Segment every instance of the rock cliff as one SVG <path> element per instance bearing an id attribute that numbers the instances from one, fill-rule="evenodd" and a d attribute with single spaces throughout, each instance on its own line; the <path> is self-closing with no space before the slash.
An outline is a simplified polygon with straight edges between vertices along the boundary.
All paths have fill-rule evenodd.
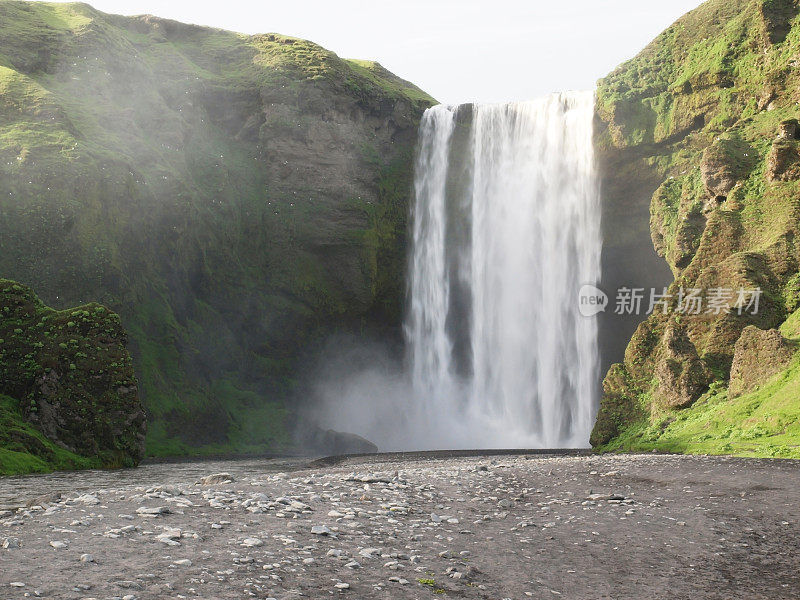
<path id="1" fill-rule="evenodd" d="M 636 57 L 599 82 L 597 103 L 598 123 L 596 141 L 602 164 L 621 164 L 627 189 L 653 193 L 648 203 L 634 194 L 606 194 L 606 227 L 639 232 L 636 242 L 624 240 L 611 246 L 623 257 L 641 247 L 642 211 L 627 211 L 626 203 L 648 206 L 652 245 L 672 272 L 664 302 L 637 327 L 621 361 L 610 369 L 604 383 L 604 395 L 591 441 L 596 448 L 749 453 L 763 455 L 798 456 L 800 403 L 791 398 L 797 385 L 794 352 L 796 329 L 792 315 L 798 307 L 800 204 L 797 121 L 800 83 L 797 66 L 800 55 L 800 4 L 791 0 L 710 0 L 672 25 Z M 691 294 L 702 298 L 702 307 L 686 311 Z M 739 291 L 761 290 L 756 308 L 751 294 L 739 298 Z M 613 214 L 633 215 L 614 221 Z"/>
<path id="2" fill-rule="evenodd" d="M 118 312 L 127 330 L 149 422 L 149 454 L 260 452 L 290 447 L 291 397 L 304 372 L 302 356 L 333 330 L 361 333 L 378 328 L 394 331 L 399 326 L 404 279 L 405 225 L 413 148 L 419 116 L 433 99 L 371 61 L 344 60 L 311 42 L 273 34 L 248 36 L 145 16 L 128 18 L 104 14 L 84 4 L 0 1 L 0 274 L 32 286 L 50 304 L 59 308 L 96 300 Z"/>

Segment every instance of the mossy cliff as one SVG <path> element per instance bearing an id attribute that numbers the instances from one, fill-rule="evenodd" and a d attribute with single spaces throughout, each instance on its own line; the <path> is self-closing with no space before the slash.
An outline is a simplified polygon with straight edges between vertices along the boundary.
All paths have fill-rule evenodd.
<path id="1" fill-rule="evenodd" d="M 0 279 L 0 475 L 67 468 L 133 466 L 143 457 L 145 436 L 145 414 L 138 397 L 131 358 L 126 348 L 127 337 L 116 314 L 95 303 L 63 311 L 47 308 L 30 289 L 15 282 Z"/>
<path id="2" fill-rule="evenodd" d="M 797 334 L 794 324 L 800 304 L 800 252 L 796 238 L 800 229 L 800 138 L 796 121 L 800 115 L 800 4 L 791 0 L 711 0 L 676 22 L 636 57 L 598 83 L 596 142 L 602 165 L 621 165 L 629 189 L 645 189 L 649 195 L 650 229 L 653 246 L 672 271 L 667 314 L 660 308 L 639 325 L 625 351 L 624 362 L 613 365 L 604 380 L 604 394 L 591 442 L 598 449 L 697 451 L 800 457 L 800 400 L 796 392 L 800 381 L 794 353 Z M 681 289 L 700 289 L 707 300 L 718 289 L 762 289 L 758 311 L 714 311 L 707 303 L 699 314 L 681 314 L 676 310 Z M 614 215 L 632 213 L 626 203 L 641 203 L 642 198 L 618 193 L 606 198 L 606 227 L 615 227 Z M 632 243 L 610 241 L 622 251 Z"/>
<path id="3" fill-rule="evenodd" d="M 248 36 L 145 16 L 128 18 L 104 14 L 84 4 L 48 4 L 0 0 L 0 275 L 29 284 L 49 303 L 59 308 L 96 300 L 118 312 L 127 330 L 149 423 L 148 455 L 279 451 L 290 446 L 291 397 L 303 372 L 300 354 L 335 329 L 356 332 L 399 325 L 403 291 L 406 218 L 413 148 L 420 114 L 434 100 L 373 62 L 344 60 L 313 43 L 274 34 Z"/>

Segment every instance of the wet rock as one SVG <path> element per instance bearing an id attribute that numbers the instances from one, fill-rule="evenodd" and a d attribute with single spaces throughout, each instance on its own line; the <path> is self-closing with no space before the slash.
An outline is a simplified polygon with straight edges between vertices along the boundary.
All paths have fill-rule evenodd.
<path id="1" fill-rule="evenodd" d="M 329 455 L 360 454 L 376 453 L 379 449 L 375 444 L 356 434 L 341 432 L 330 429 L 325 430 L 317 427 L 311 427 L 299 439 L 299 444 L 314 453 Z"/>

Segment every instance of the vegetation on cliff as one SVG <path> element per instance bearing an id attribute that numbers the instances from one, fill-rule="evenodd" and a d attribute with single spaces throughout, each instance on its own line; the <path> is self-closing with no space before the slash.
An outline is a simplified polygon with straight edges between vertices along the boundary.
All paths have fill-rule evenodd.
<path id="1" fill-rule="evenodd" d="M 46 307 L 30 289 L 13 281 L 0 279 L 0 475 L 57 469 L 132 466 L 138 463 L 144 453 L 145 415 L 138 396 L 131 358 L 126 348 L 127 337 L 121 326 L 119 317 L 101 305 L 89 304 L 60 312 Z"/>
<path id="2" fill-rule="evenodd" d="M 119 313 L 127 329 L 149 423 L 147 451 L 149 455 L 279 451 L 290 446 L 291 395 L 303 373 L 300 357 L 333 329 L 356 331 L 399 325 L 403 280 L 406 207 L 417 119 L 433 99 L 375 63 L 345 60 L 310 42 L 274 34 L 249 36 L 150 17 L 122 17 L 104 14 L 82 4 L 0 1 L 0 275 L 29 284 L 50 304 L 60 308 L 95 299 Z"/>
<path id="3" fill-rule="evenodd" d="M 596 139 L 601 155 L 622 157 L 639 179 L 661 181 L 650 202 L 650 227 L 654 246 L 673 271 L 669 313 L 656 312 L 640 325 L 626 350 L 624 362 L 613 366 L 604 380 L 604 395 L 592 439 L 593 447 L 603 450 L 662 450 L 688 452 L 735 453 L 769 456 L 800 456 L 798 366 L 793 356 L 797 340 L 793 313 L 797 309 L 800 254 L 795 241 L 800 228 L 800 142 L 796 120 L 800 115 L 800 77 L 797 65 L 800 55 L 800 5 L 792 0 L 711 0 L 675 23 L 641 53 L 599 83 L 597 106 L 600 123 Z M 706 306 L 699 314 L 679 314 L 676 310 L 681 289 L 699 289 L 705 298 L 716 289 L 762 289 L 759 312 L 708 311 Z"/>

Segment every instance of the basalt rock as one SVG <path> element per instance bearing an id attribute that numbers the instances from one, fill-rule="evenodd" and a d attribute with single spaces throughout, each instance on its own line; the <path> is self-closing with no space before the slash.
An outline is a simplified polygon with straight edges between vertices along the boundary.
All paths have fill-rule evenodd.
<path id="1" fill-rule="evenodd" d="M 766 174 L 767 178 L 772 181 L 795 181 L 800 179 L 800 140 L 782 138 L 774 141 L 767 159 Z"/>

